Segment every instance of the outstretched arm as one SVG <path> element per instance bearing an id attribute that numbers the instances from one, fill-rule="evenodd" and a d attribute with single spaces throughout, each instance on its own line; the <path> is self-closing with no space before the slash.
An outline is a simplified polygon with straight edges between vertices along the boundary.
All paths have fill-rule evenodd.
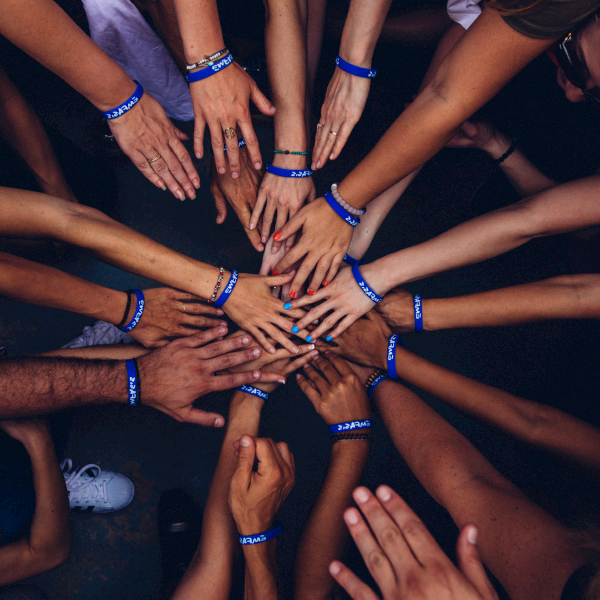
<path id="1" fill-rule="evenodd" d="M 59 467 L 51 437 L 46 424 L 40 421 L 10 421 L 0 421 L 0 427 L 10 436 L 23 443 L 31 459 L 36 503 L 30 530 L 28 537 L 6 545 L 0 548 L 0 586 L 11 584 L 54 568 L 66 561 L 70 553 L 71 537 L 69 518 L 69 505 L 63 475 Z"/>

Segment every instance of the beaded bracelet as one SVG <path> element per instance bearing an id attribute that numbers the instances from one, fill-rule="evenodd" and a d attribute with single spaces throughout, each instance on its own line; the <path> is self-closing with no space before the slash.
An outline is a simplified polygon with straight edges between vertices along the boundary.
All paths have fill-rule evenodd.
<path id="1" fill-rule="evenodd" d="M 415 333 L 423 333 L 423 322 L 422 303 L 421 294 L 414 294 L 414 304 L 415 326 Z"/>
<path id="2" fill-rule="evenodd" d="M 372 422 L 369 418 L 364 420 L 356 421 L 350 421 L 332 425 L 328 426 L 329 432 L 333 434 L 350 430 L 357 429 L 361 429 L 368 428 L 372 427 Z"/>
<path id="3" fill-rule="evenodd" d="M 253 395 L 265 401 L 269 400 L 269 394 L 255 387 L 248 385 L 243 385 L 234 389 L 239 390 L 248 394 Z"/>
<path id="4" fill-rule="evenodd" d="M 334 211 L 346 222 L 353 227 L 355 227 L 360 223 L 360 219 L 358 217 L 354 216 L 347 211 L 336 201 L 331 192 L 327 192 L 325 196 L 325 200 Z"/>
<path id="5" fill-rule="evenodd" d="M 142 96 L 144 92 L 142 85 L 138 81 L 134 80 L 137 85 L 136 89 L 132 95 L 123 103 L 114 109 L 106 112 L 101 111 L 105 118 L 105 119 L 110 120 L 114 119 L 126 113 L 138 103 Z"/>
<path id="6" fill-rule="evenodd" d="M 238 147 L 240 148 L 244 146 L 246 146 L 246 142 L 244 138 L 238 138 Z M 225 143 L 224 146 L 223 151 L 226 152 L 227 152 L 227 147 Z M 210 150 L 212 155 L 214 156 L 214 152 L 211 145 L 211 147 Z"/>
<path id="7" fill-rule="evenodd" d="M 387 372 L 383 372 L 383 373 L 377 376 L 372 382 L 367 389 L 367 394 L 370 401 L 375 390 L 381 382 L 390 377 Z"/>
<path id="8" fill-rule="evenodd" d="M 214 300 L 214 306 L 219 308 L 223 306 L 226 301 L 233 290 L 237 282 L 238 278 L 238 273 L 236 270 L 232 270 L 230 278 L 227 285 L 219 297 L 215 302 Z"/>
<path id="9" fill-rule="evenodd" d="M 331 442 L 334 443 L 342 440 L 361 441 L 363 440 L 368 441 L 375 441 L 375 434 L 343 433 L 338 434 L 331 435 Z"/>
<path id="10" fill-rule="evenodd" d="M 352 272 L 355 279 L 358 285 L 368 298 L 374 302 L 378 303 L 382 301 L 383 297 L 378 295 L 375 291 L 372 290 L 361 275 L 359 269 L 359 263 L 352 264 Z"/>
<path id="11" fill-rule="evenodd" d="M 343 200 L 341 196 L 338 191 L 338 184 L 334 182 L 331 186 L 331 192 L 334 197 L 339 204 L 346 210 L 350 213 L 356 216 L 361 216 L 366 213 L 366 209 L 357 209 L 353 207 Z"/>
<path id="12" fill-rule="evenodd" d="M 201 70 L 194 73 L 186 74 L 186 80 L 190 83 L 198 81 L 204 79 L 213 75 L 230 65 L 234 61 L 232 56 L 229 52 L 226 56 L 211 66 L 207 66 Z"/>
<path id="13" fill-rule="evenodd" d="M 397 344 L 399 343 L 402 348 L 403 345 L 402 338 L 397 334 L 395 334 L 390 337 L 388 345 L 387 356 L 388 373 L 390 378 L 394 379 L 398 379 L 398 377 L 395 363 L 396 353 Z"/>
<path id="14" fill-rule="evenodd" d="M 517 139 L 515 138 L 514 137 L 510 146 L 506 152 L 500 157 L 499 158 L 494 160 L 495 165 L 499 165 L 503 162 L 515 151 L 516 147 Z"/>
<path id="15" fill-rule="evenodd" d="M 133 289 L 132 292 L 136 295 L 137 303 L 136 310 L 131 320 L 128 324 L 123 327 L 118 328 L 123 332 L 128 333 L 136 327 L 140 320 L 144 311 L 145 301 L 143 293 L 141 290 Z"/>
<path id="16" fill-rule="evenodd" d="M 283 531 L 283 526 L 281 522 L 275 520 L 273 528 L 265 532 L 248 536 L 239 535 L 239 543 L 243 545 L 252 545 L 264 542 L 274 538 L 280 535 Z"/>
<path id="17" fill-rule="evenodd" d="M 274 166 L 268 162 L 266 169 L 267 172 L 276 175 L 283 177 L 287 177 L 294 178 L 294 177 L 303 178 L 312 176 L 313 171 L 309 169 L 305 170 L 294 170 L 284 169 Z"/>
<path id="18" fill-rule="evenodd" d="M 220 267 L 217 282 L 214 288 L 213 294 L 211 296 L 208 301 L 210 303 L 214 303 L 221 285 L 221 283 L 224 277 L 224 267 Z"/>
<path id="19" fill-rule="evenodd" d="M 127 369 L 128 381 L 128 392 L 129 398 L 127 403 L 131 406 L 137 406 L 141 401 L 141 393 L 139 373 L 136 358 L 125 360 Z"/>
<path id="20" fill-rule="evenodd" d="M 370 69 L 356 66 L 344 60 L 338 55 L 335 62 L 337 67 L 349 73 L 360 77 L 373 79 L 377 73 L 377 69 Z"/>
<path id="21" fill-rule="evenodd" d="M 293 151 L 285 150 L 273 150 L 274 154 L 296 155 L 307 155 L 310 153 L 306 152 Z"/>
<path id="22" fill-rule="evenodd" d="M 225 48 L 195 63 L 186 65 L 186 68 L 188 71 L 198 67 L 205 66 L 211 66 L 215 63 L 213 61 L 221 59 L 229 53 L 229 50 Z"/>
<path id="23" fill-rule="evenodd" d="M 123 327 L 125 323 L 130 310 L 132 295 L 132 290 L 128 290 L 125 292 L 127 295 L 127 302 L 124 314 L 122 319 L 116 327 L 119 328 Z"/>

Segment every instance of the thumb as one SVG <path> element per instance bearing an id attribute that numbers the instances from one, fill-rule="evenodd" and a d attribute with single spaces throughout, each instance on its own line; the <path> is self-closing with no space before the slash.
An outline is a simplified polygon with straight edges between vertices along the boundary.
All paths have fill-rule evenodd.
<path id="1" fill-rule="evenodd" d="M 249 485 L 256 454 L 256 444 L 252 436 L 244 434 L 240 440 L 236 468 L 234 474 L 233 479 L 240 480 L 243 482 L 245 489 Z"/>
<path id="2" fill-rule="evenodd" d="M 469 138 L 473 138 L 478 133 L 478 129 L 477 125 L 472 122 L 466 120 L 460 128 L 466 137 L 467 136 Z"/>
<path id="3" fill-rule="evenodd" d="M 478 529 L 472 524 L 468 524 L 463 527 L 457 542 L 457 554 L 460 570 L 481 595 L 484 599 L 491 599 L 498 597 L 488 578 L 481 560 L 477 546 Z"/>
<path id="4" fill-rule="evenodd" d="M 270 116 L 276 114 L 276 109 L 273 105 L 267 98 L 260 90 L 256 85 L 252 90 L 251 98 L 253 102 L 262 113 Z"/>
<path id="5" fill-rule="evenodd" d="M 184 141 L 189 139 L 189 136 L 180 130 L 178 128 L 174 127 L 174 130 L 177 136 L 180 140 Z"/>
<path id="6" fill-rule="evenodd" d="M 224 222 L 227 215 L 227 202 L 224 196 L 216 186 L 212 191 L 215 203 L 215 207 L 217 211 L 217 216 L 216 220 L 217 224 L 221 224 Z"/>

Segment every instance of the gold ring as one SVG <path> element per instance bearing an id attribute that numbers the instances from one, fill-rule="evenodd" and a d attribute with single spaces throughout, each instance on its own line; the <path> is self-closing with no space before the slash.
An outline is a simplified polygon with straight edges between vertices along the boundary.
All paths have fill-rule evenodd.
<path id="1" fill-rule="evenodd" d="M 156 156 L 152 158 L 147 160 L 148 164 L 150 164 L 160 159 L 162 155 L 158 154 Z"/>
<path id="2" fill-rule="evenodd" d="M 337 136 L 338 134 L 338 132 L 330 131 L 330 134 L 334 136 Z"/>
<path id="3" fill-rule="evenodd" d="M 318 121 L 316 128 L 318 132 L 319 130 L 319 132 L 323 130 L 323 124 L 322 124 L 319 122 Z"/>
<path id="4" fill-rule="evenodd" d="M 229 127 L 224 130 L 224 132 L 225 138 L 230 140 L 236 137 L 236 132 L 234 128 L 233 127 Z"/>
<path id="5" fill-rule="evenodd" d="M 186 311 L 186 306 L 183 302 L 183 309 L 185 313 Z"/>

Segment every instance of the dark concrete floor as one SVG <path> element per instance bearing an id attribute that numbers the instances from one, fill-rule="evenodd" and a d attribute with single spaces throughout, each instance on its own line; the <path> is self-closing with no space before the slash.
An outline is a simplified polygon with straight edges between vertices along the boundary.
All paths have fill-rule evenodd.
<path id="1" fill-rule="evenodd" d="M 178 423 L 144 406 L 133 412 L 117 406 L 88 407 L 75 413 L 65 455 L 80 465 L 92 462 L 127 475 L 135 484 L 136 496 L 129 508 L 112 515 L 73 514 L 73 551 L 68 561 L 56 570 L 32 579 L 56 599 L 158 599 L 160 564 L 156 512 L 159 495 L 169 487 L 184 486 L 201 502 L 206 498 L 223 432 Z M 447 367 L 521 395 L 561 407 L 600 426 L 598 403 L 598 323 L 587 322 L 552 322 L 489 330 L 460 330 L 405 337 L 406 347 Z M 231 211 L 224 226 L 217 227 L 206 165 L 201 165 L 202 188 L 196 200 L 181 202 L 151 186 L 126 158 L 88 158 L 82 155 L 69 166 L 88 201 L 129 226 L 177 250 L 204 261 L 256 272 L 260 262 Z M 430 237 L 478 213 L 515 200 L 505 184 L 476 151 L 445 151 L 425 169 L 384 225 L 367 259 L 373 258 Z M 598 132 L 588 125 L 574 141 L 563 134 L 590 116 L 564 104 L 556 94 L 549 99 L 543 63 L 537 63 L 537 80 L 526 73 L 512 84 L 489 110 L 513 136 L 517 131 L 525 148 L 550 172 L 560 171 L 565 180 L 598 163 L 597 141 L 589 142 Z M 265 406 L 260 434 L 287 441 L 296 458 L 297 484 L 280 512 L 287 529 L 278 546 L 286 598 L 290 596 L 295 548 L 326 468 L 329 444 L 324 424 L 292 381 Z M 594 515 L 598 486 L 588 475 L 461 416 L 431 398 L 425 398 L 465 433 L 502 472 L 551 512 L 571 525 Z M 573 257 L 591 244 L 574 242 L 572 236 L 560 236 L 552 240 L 539 240 L 497 259 L 406 286 L 425 297 L 448 296 L 519 283 L 572 271 Z M 427 58 L 404 52 L 375 85 L 363 118 L 341 158 L 316 176 L 317 191 L 322 194 L 331 181 L 338 180 L 368 151 L 418 84 Z M 14 355 L 56 348 L 79 334 L 87 319 L 55 310 L 25 306 L 0 298 L 0 339 Z M 449 517 L 416 482 L 376 419 L 376 439 L 364 478 L 370 488 L 386 481 L 402 493 L 420 514 L 447 552 L 452 553 L 457 531 Z M 33 250 L 38 259 L 100 284 L 119 289 L 158 285 L 98 262 L 73 248 L 60 257 Z M 203 398 L 199 404 L 226 410 L 228 393 Z M 267 128 L 259 131 L 263 156 L 268 156 L 272 136 Z M 325 64 L 315 97 L 322 98 L 331 69 Z M 349 547 L 348 559 L 366 577 L 354 549 Z M 561 161 L 549 148 L 560 144 L 568 146 Z M 325 47 L 324 56 L 335 56 L 335 40 Z M 66 135 L 78 144 L 84 135 Z M 538 103 L 548 104 L 542 119 Z"/>

